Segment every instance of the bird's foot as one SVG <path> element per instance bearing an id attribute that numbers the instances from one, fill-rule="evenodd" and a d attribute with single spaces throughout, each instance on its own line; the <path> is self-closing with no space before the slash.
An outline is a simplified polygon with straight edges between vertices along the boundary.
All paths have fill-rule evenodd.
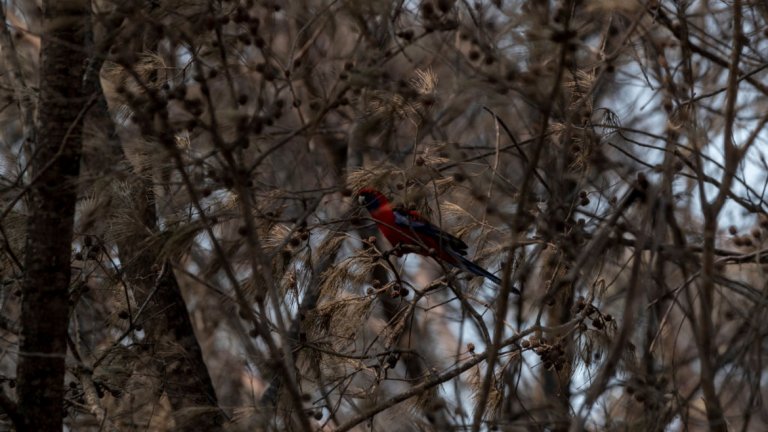
<path id="1" fill-rule="evenodd" d="M 397 243 L 392 249 L 388 250 L 383 253 L 383 256 L 386 260 L 390 255 L 392 255 L 396 257 L 402 257 L 405 253 L 401 245 Z"/>

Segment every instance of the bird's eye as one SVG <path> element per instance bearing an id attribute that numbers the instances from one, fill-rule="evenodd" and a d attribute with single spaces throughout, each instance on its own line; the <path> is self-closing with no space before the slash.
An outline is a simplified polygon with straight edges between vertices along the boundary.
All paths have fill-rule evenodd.
<path id="1" fill-rule="evenodd" d="M 367 197 L 365 195 L 361 195 L 358 197 L 358 201 L 360 205 L 365 205 L 367 201 Z"/>

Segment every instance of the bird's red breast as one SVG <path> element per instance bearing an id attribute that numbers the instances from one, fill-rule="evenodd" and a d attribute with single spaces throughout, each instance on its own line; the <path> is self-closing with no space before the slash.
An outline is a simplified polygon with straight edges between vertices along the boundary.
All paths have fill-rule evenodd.
<path id="1" fill-rule="evenodd" d="M 377 191 L 369 188 L 364 188 L 357 193 L 361 204 L 365 205 L 384 237 L 394 246 L 400 244 L 414 247 L 412 251 L 427 256 L 433 255 L 451 264 L 455 264 L 457 260 L 453 253 L 449 253 L 449 248 L 454 248 L 453 252 L 463 255 L 467 247 L 462 241 L 442 231 L 430 223 L 416 211 L 393 207 L 384 195 Z"/>

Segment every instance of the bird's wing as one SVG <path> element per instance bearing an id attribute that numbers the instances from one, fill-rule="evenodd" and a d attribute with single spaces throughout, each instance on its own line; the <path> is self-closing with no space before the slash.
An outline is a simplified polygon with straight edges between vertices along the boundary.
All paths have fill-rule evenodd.
<path id="1" fill-rule="evenodd" d="M 461 255 L 466 255 L 468 246 L 460 239 L 442 230 L 425 219 L 415 211 L 397 208 L 393 210 L 395 218 L 395 224 L 405 235 L 418 236 L 424 235 L 432 239 L 439 245 L 443 245 L 450 248 L 455 252 Z"/>

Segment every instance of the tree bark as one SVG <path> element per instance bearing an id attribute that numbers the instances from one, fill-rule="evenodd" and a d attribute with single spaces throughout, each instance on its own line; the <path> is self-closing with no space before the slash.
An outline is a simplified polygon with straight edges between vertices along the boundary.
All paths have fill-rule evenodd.
<path id="1" fill-rule="evenodd" d="M 133 291 L 138 305 L 147 305 L 137 321 L 145 328 L 155 371 L 162 375 L 163 387 L 173 410 L 177 431 L 219 431 L 224 420 L 208 370 L 203 360 L 202 351 L 197 339 L 170 260 L 159 262 L 155 251 L 146 247 L 148 236 L 138 235 L 132 238 L 118 241 L 119 256 L 125 272 L 126 278 Z M 133 187 L 133 203 L 136 207 L 148 232 L 157 231 L 154 197 L 151 186 L 143 180 Z"/>
<path id="2" fill-rule="evenodd" d="M 203 430 L 210 431 L 220 430 L 224 419 L 223 412 L 219 409 L 214 387 L 203 358 L 202 351 L 198 341 L 170 260 L 162 261 L 158 258 L 158 251 L 148 247 L 150 233 L 157 233 L 157 216 L 152 181 L 146 178 L 144 173 L 133 173 L 135 177 L 131 183 L 130 201 L 122 204 L 129 207 L 144 228 L 137 235 L 117 241 L 119 259 L 130 287 L 138 305 L 146 305 L 140 317 L 132 317 L 145 328 L 153 359 L 154 372 L 162 376 L 163 387 L 172 408 L 176 422 L 176 430 L 183 431 Z M 96 102 L 90 121 L 99 122 L 106 131 L 109 141 L 108 151 L 98 155 L 116 161 L 126 158 L 109 113 L 103 90 L 96 79 L 89 83 L 88 93 L 94 94 Z M 88 167 L 95 171 L 101 169 L 95 165 Z"/>
<path id="3" fill-rule="evenodd" d="M 146 338 L 153 361 L 151 373 L 159 376 L 172 409 L 176 431 L 220 431 L 226 417 L 218 405 L 218 399 L 175 274 L 172 260 L 159 257 L 159 249 L 147 246 L 154 243 L 149 239 L 158 232 L 153 181 L 146 171 L 136 168 L 137 172 L 125 173 L 131 176 L 129 198 L 120 204 L 142 224 L 135 236 L 117 239 L 118 257 L 127 282 L 138 305 L 145 305 L 140 316 L 131 316 L 131 321 L 142 326 L 146 332 Z M 119 41 L 111 26 L 119 26 L 123 18 L 119 13 L 94 28 L 93 45 L 96 51 L 89 66 L 86 92 L 94 97 L 94 107 L 88 120 L 106 133 L 108 144 L 95 161 L 85 160 L 84 167 L 97 175 L 107 175 L 118 167 L 131 170 L 99 79 L 99 73 L 109 49 Z M 157 40 L 148 36 L 145 29 L 144 37 L 135 39 L 135 51 L 157 51 Z M 142 137 L 150 141 L 155 138 L 151 133 Z"/>
<path id="4" fill-rule="evenodd" d="M 82 118 L 86 105 L 81 86 L 85 54 L 83 45 L 89 2 L 82 0 L 44 1 L 42 45 L 40 55 L 41 69 L 38 129 L 36 146 L 31 165 L 31 182 L 28 193 L 29 216 L 27 230 L 21 318 L 22 329 L 17 372 L 19 412 L 23 422 L 19 429 L 38 432 L 62 430 L 65 363 L 69 308 L 68 293 L 73 226 L 82 142 L 81 138 Z"/>

